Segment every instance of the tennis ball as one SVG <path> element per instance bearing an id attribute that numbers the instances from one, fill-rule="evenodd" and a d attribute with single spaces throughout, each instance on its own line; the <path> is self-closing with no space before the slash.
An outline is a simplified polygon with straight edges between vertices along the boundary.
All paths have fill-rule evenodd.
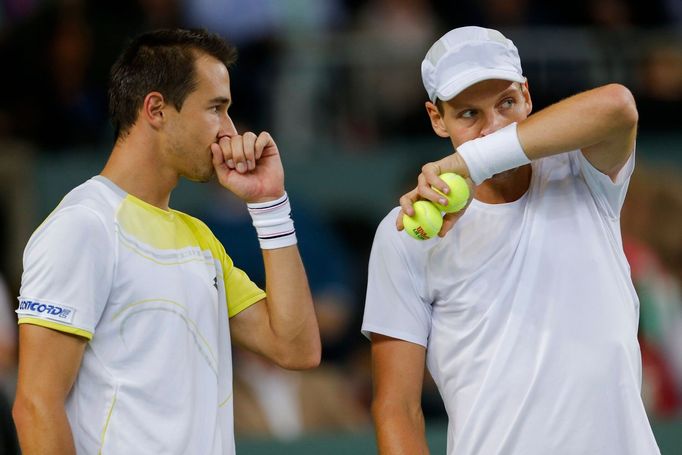
<path id="1" fill-rule="evenodd" d="M 415 239 L 422 240 L 429 239 L 437 235 L 441 228 L 443 223 L 442 215 L 436 207 L 430 201 L 420 200 L 413 204 L 415 215 L 411 217 L 407 215 L 403 215 L 403 224 L 406 232 Z"/>
<path id="2" fill-rule="evenodd" d="M 463 208 L 468 201 L 470 193 L 469 188 L 464 178 L 457 174 L 453 173 L 442 173 L 439 177 L 447 184 L 451 191 L 447 194 L 442 193 L 438 188 L 431 186 L 435 191 L 447 199 L 448 203 L 447 205 L 443 205 L 436 203 L 433 204 L 442 212 L 451 213 L 457 212 Z"/>

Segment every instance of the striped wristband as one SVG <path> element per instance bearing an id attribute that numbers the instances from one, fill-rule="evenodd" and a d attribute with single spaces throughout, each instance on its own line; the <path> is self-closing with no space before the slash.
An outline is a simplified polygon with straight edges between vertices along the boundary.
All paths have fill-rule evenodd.
<path id="1" fill-rule="evenodd" d="M 283 196 L 276 200 L 260 203 L 248 203 L 247 207 L 252 219 L 253 225 L 256 229 L 261 249 L 275 249 L 295 245 L 297 240 L 293 221 L 290 216 L 291 208 L 286 191 Z"/>
<path id="2" fill-rule="evenodd" d="M 522 147 L 517 134 L 517 123 L 513 123 L 492 134 L 463 143 L 456 149 L 467 165 L 471 180 L 477 185 L 496 174 L 530 163 Z"/>

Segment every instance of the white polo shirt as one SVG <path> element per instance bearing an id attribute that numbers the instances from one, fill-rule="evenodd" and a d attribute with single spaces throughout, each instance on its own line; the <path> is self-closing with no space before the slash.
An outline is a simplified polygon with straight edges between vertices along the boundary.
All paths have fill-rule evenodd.
<path id="1" fill-rule="evenodd" d="M 427 347 L 427 365 L 441 393 L 449 416 L 448 453 L 460 455 L 557 455 L 594 454 L 646 455 L 659 453 L 641 398 L 641 359 L 637 337 L 639 305 L 621 243 L 619 215 L 634 165 L 634 156 L 620 174 L 615 184 L 591 165 L 578 150 L 533 162 L 530 188 L 519 200 L 505 204 L 486 204 L 475 200 L 446 237 L 419 242 L 396 230 L 394 224 L 399 208 L 394 209 L 379 226 L 371 254 L 363 333 L 375 332 Z"/>
<path id="2" fill-rule="evenodd" d="M 177 211 L 164 211 L 126 193 L 104 177 L 98 175 L 71 191 L 32 236 L 26 248 L 18 314 L 20 324 L 29 323 L 89 338 L 78 375 L 67 401 L 66 408 L 78 454 L 228 454 L 234 452 L 230 331 L 228 319 L 263 298 L 265 294 L 240 270 L 234 266 L 220 243 L 201 221 Z"/>

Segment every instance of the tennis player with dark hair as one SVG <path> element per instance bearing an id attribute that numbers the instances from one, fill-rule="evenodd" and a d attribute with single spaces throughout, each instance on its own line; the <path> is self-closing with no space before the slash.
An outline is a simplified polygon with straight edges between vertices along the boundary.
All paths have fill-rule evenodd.
<path id="1" fill-rule="evenodd" d="M 496 30 L 465 26 L 448 32 L 431 47 L 422 64 L 422 77 L 429 99 L 425 106 L 436 135 L 449 139 L 455 153 L 423 166 L 416 188 L 402 197 L 399 205 L 379 225 L 371 254 L 363 332 L 371 337 L 374 381 L 373 412 L 381 454 L 427 454 L 420 400 L 425 363 L 439 388 L 449 417 L 448 454 L 523 455 L 597 454 L 650 455 L 659 453 L 640 395 L 642 370 L 637 334 L 639 304 L 622 247 L 619 216 L 633 167 L 638 113 L 631 93 L 621 85 L 611 84 L 572 96 L 530 116 L 533 103 L 515 45 Z M 455 172 L 471 180 L 474 198 L 463 212 L 447 215 L 439 237 L 419 242 L 402 233 L 402 213 L 413 214 L 412 204 L 420 198 L 438 202 L 441 196 L 430 187 L 448 188 L 438 176 L 444 172 Z"/>
<path id="2" fill-rule="evenodd" d="M 18 313 L 20 327 L 18 388 L 13 411 L 23 454 L 234 454 L 231 341 L 290 369 L 314 368 L 320 361 L 319 334 L 306 275 L 298 252 L 278 147 L 267 132 L 238 134 L 228 112 L 232 100 L 228 68 L 235 59 L 235 50 L 215 35 L 201 31 L 165 30 L 143 34 L 131 43 L 112 68 L 110 87 L 110 110 L 117 137 L 104 171 L 71 191 L 35 232 L 26 247 Z M 248 204 L 263 252 L 267 295 L 236 267 L 218 240 L 200 220 L 169 208 L 170 195 L 180 178 L 204 182 L 215 176 L 223 186 Z"/>

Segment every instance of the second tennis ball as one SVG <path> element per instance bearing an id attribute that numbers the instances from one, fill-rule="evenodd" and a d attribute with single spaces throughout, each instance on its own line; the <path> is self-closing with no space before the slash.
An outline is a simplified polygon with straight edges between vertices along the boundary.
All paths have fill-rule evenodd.
<path id="1" fill-rule="evenodd" d="M 443 205 L 434 203 L 439 210 L 443 212 L 452 213 L 457 212 L 463 208 L 467 203 L 470 195 L 469 188 L 464 178 L 457 174 L 453 173 L 444 173 L 439 176 L 449 186 L 450 190 L 449 194 L 444 194 L 438 189 L 432 186 L 433 189 L 448 200 L 448 205 Z"/>
<path id="2" fill-rule="evenodd" d="M 415 239 L 422 240 L 426 240 L 436 236 L 442 227 L 443 221 L 442 216 L 438 209 L 431 202 L 424 200 L 414 202 L 413 207 L 415 212 L 414 216 L 403 215 L 403 224 L 406 232 Z"/>

